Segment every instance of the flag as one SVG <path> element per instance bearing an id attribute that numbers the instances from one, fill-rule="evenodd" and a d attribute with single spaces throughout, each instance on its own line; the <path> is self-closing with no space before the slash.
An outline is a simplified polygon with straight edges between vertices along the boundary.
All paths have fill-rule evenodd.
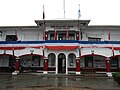
<path id="1" fill-rule="evenodd" d="M 68 30 L 66 33 L 66 39 L 68 39 L 69 35 Z"/>
<path id="2" fill-rule="evenodd" d="M 43 35 L 42 39 L 44 40 L 45 39 L 44 34 Z"/>
<path id="3" fill-rule="evenodd" d="M 110 30 L 108 33 L 108 40 L 110 40 Z"/>
<path id="4" fill-rule="evenodd" d="M 56 40 L 56 30 L 54 33 L 54 40 Z"/>
<path id="5" fill-rule="evenodd" d="M 43 4 L 43 19 L 45 19 L 45 15 L 44 6 Z"/>

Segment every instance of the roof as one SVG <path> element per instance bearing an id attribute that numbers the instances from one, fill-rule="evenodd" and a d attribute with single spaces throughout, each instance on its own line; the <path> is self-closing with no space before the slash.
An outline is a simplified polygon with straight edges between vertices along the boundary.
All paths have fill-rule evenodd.
<path id="1" fill-rule="evenodd" d="M 79 22 L 80 25 L 87 26 L 89 24 L 90 20 L 84 20 L 70 19 L 54 19 L 52 20 L 35 20 L 36 24 L 39 26 L 40 26 L 45 23 L 48 24 L 64 24 L 62 23 L 66 24 L 64 23 L 69 24 L 67 23 L 71 24 L 69 23 L 76 24 L 78 25 Z"/>
<path id="2" fill-rule="evenodd" d="M 0 26 L 0 28 L 20 28 L 18 29 L 23 28 L 38 28 L 38 26 Z"/>
<path id="3" fill-rule="evenodd" d="M 119 29 L 120 31 L 120 26 L 116 25 L 89 25 L 89 27 L 88 25 L 86 29 L 107 29 L 112 30 L 110 29 L 118 30 Z"/>

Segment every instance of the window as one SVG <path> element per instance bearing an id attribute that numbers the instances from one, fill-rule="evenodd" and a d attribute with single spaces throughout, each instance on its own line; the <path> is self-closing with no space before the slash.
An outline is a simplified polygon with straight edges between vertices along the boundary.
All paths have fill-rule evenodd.
<path id="1" fill-rule="evenodd" d="M 17 41 L 17 36 L 15 35 L 6 35 L 6 41 Z"/>
<path id="2" fill-rule="evenodd" d="M 72 67 L 76 66 L 76 56 L 74 54 L 70 54 L 68 57 L 69 61 L 69 66 Z"/>
<path id="3" fill-rule="evenodd" d="M 66 40 L 66 34 L 62 33 L 64 34 L 59 34 L 59 35 L 58 39 L 61 40 Z"/>
<path id="4" fill-rule="evenodd" d="M 106 66 L 105 61 L 106 60 L 95 60 L 94 62 L 94 66 L 97 68 L 104 68 Z"/>
<path id="5" fill-rule="evenodd" d="M 50 33 L 50 40 L 54 40 L 54 33 Z"/>
<path id="6" fill-rule="evenodd" d="M 1 56 L 0 59 L 0 67 L 8 67 L 9 65 L 9 57 L 7 56 Z"/>
<path id="7" fill-rule="evenodd" d="M 75 40 L 75 34 L 73 33 L 74 34 L 69 34 L 69 40 Z"/>
<path id="8" fill-rule="evenodd" d="M 88 41 L 101 41 L 101 38 L 98 38 L 88 37 Z"/>
<path id="9" fill-rule="evenodd" d="M 106 67 L 105 58 L 100 56 L 96 56 L 92 57 L 94 58 L 94 67 L 99 68 L 105 68 Z"/>
<path id="10" fill-rule="evenodd" d="M 111 58 L 113 59 L 110 61 L 111 68 L 117 68 L 118 66 L 118 57 L 115 57 L 115 59 Z"/>
<path id="11" fill-rule="evenodd" d="M 51 66 L 55 66 L 55 54 L 51 53 L 51 55 L 50 53 L 48 57 L 49 61 L 48 59 L 48 65 Z"/>

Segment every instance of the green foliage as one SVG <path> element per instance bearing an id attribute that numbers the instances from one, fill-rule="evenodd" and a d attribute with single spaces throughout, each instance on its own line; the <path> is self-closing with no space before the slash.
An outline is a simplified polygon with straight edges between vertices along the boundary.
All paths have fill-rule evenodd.
<path id="1" fill-rule="evenodd" d="M 113 77 L 116 82 L 117 80 L 117 82 L 120 86 L 120 72 L 115 72 L 117 73 L 113 73 Z"/>

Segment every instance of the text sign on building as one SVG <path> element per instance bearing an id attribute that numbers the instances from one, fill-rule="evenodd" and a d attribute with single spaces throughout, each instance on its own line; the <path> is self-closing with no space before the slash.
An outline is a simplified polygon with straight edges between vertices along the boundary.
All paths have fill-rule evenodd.
<path id="1" fill-rule="evenodd" d="M 55 30 L 69 30 L 73 28 L 73 26 L 51 26 L 51 28 L 53 28 Z"/>

